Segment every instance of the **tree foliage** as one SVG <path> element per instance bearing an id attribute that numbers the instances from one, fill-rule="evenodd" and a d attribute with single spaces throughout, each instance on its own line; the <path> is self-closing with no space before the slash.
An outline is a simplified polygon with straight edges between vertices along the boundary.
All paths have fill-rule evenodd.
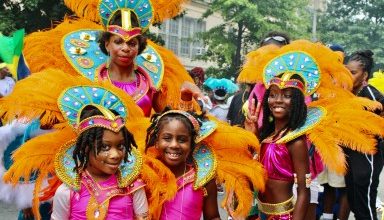
<path id="1" fill-rule="evenodd" d="M 309 29 L 310 19 L 306 9 L 307 1 L 305 0 L 286 1 L 276 0 L 263 1 L 249 0 L 213 0 L 208 10 L 203 14 L 203 19 L 217 12 L 223 19 L 224 23 L 218 25 L 204 33 L 199 34 L 199 39 L 203 39 L 208 49 L 205 54 L 197 58 L 203 60 L 216 62 L 218 65 L 216 77 L 236 77 L 243 60 L 245 54 L 251 50 L 254 50 L 258 45 L 262 37 L 267 33 L 271 31 L 281 31 L 286 32 L 293 37 L 306 37 Z"/>
<path id="2" fill-rule="evenodd" d="M 375 53 L 374 58 L 376 64 L 376 68 L 384 69 L 384 48 L 383 44 L 384 38 L 384 1 L 376 0 L 333 0 L 328 2 L 328 8 L 326 12 L 319 17 L 319 36 L 321 40 L 326 43 L 337 43 L 343 46 L 348 54 L 358 50 L 370 49 Z"/>
<path id="3" fill-rule="evenodd" d="M 20 1 L 0 0 L 0 32 L 1 32 L 7 35 L 16 30 L 23 28 L 29 33 L 39 30 L 52 27 L 52 22 L 62 20 L 65 14 L 65 13 L 69 12 L 65 6 L 62 0 L 26 0 Z"/>

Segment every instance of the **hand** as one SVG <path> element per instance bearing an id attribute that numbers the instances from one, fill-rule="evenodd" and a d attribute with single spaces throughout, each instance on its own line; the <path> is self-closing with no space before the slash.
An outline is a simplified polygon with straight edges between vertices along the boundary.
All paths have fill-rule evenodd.
<path id="1" fill-rule="evenodd" d="M 192 97 L 196 99 L 200 98 L 204 100 L 205 100 L 204 94 L 202 92 L 199 87 L 198 87 L 193 83 L 186 81 L 182 83 L 181 90 L 181 96 L 182 100 L 186 101 L 190 101 L 192 98 Z M 189 98 L 190 98 L 190 100 L 186 100 Z"/>
<path id="2" fill-rule="evenodd" d="M 261 102 L 258 102 L 256 106 L 255 104 L 255 100 L 256 99 L 252 98 L 249 105 L 250 107 L 245 120 L 244 125 L 245 129 L 252 132 L 257 135 L 258 135 L 258 123 L 257 125 L 259 115 L 260 113 L 261 106 Z"/>

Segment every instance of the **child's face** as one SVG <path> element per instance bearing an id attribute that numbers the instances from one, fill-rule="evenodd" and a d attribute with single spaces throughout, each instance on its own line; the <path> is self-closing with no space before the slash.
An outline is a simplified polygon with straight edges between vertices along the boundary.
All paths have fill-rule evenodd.
<path id="1" fill-rule="evenodd" d="M 89 161 L 87 165 L 87 171 L 91 174 L 93 178 L 100 180 L 105 180 L 111 175 L 116 173 L 118 169 L 120 164 L 124 158 L 126 152 L 124 144 L 125 143 L 122 131 L 118 133 L 105 129 L 103 134 L 102 141 L 102 146 L 100 150 L 96 156 L 95 156 L 93 151 L 90 151 L 89 156 Z"/>
<path id="2" fill-rule="evenodd" d="M 160 152 L 162 161 L 164 162 L 166 166 L 170 167 L 185 166 L 185 163 L 191 151 L 191 139 L 190 132 L 186 126 L 182 121 L 176 119 L 172 119 L 169 121 L 165 121 L 162 128 L 159 132 L 157 141 L 156 146 Z"/>

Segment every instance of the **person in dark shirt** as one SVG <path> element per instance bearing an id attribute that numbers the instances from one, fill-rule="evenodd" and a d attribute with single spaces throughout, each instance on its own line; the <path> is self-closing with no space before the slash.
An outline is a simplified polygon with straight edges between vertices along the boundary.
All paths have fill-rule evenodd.
<path id="1" fill-rule="evenodd" d="M 347 174 L 345 177 L 348 199 L 351 210 L 354 214 L 356 219 L 363 220 L 377 220 L 376 205 L 377 191 L 379 183 L 379 177 L 382 170 L 384 162 L 383 157 L 383 146 L 379 146 L 384 143 L 379 137 L 378 140 L 377 152 L 373 155 L 363 154 L 356 151 L 346 149 L 345 152 L 347 155 L 347 161 L 349 169 Z M 377 89 L 372 86 L 367 84 L 367 80 L 371 77 L 373 64 L 372 51 L 368 50 L 358 51 L 351 55 L 346 66 L 351 71 L 353 78 L 353 93 L 357 96 L 366 98 L 377 101 L 384 105 L 384 97 Z M 382 108 L 374 112 L 382 115 Z"/>

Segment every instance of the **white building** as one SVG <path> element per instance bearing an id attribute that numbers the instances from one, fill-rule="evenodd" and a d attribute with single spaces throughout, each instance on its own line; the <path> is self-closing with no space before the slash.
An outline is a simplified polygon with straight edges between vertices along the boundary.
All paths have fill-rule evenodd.
<path id="1" fill-rule="evenodd" d="M 217 25 L 223 22 L 223 21 L 219 14 L 214 14 L 203 20 L 200 19 L 209 6 L 209 0 L 200 1 L 198 0 L 193 0 L 184 5 L 185 15 L 175 20 L 168 20 L 162 24 L 160 28 L 154 27 L 150 30 L 153 33 L 159 34 L 165 42 L 165 47 L 173 51 L 177 56 L 185 67 L 189 70 L 197 66 L 202 67 L 205 69 L 211 66 L 215 66 L 214 63 L 195 60 L 195 57 L 204 53 L 205 49 L 202 41 L 195 38 L 195 34 L 199 32 L 204 32 Z"/>

